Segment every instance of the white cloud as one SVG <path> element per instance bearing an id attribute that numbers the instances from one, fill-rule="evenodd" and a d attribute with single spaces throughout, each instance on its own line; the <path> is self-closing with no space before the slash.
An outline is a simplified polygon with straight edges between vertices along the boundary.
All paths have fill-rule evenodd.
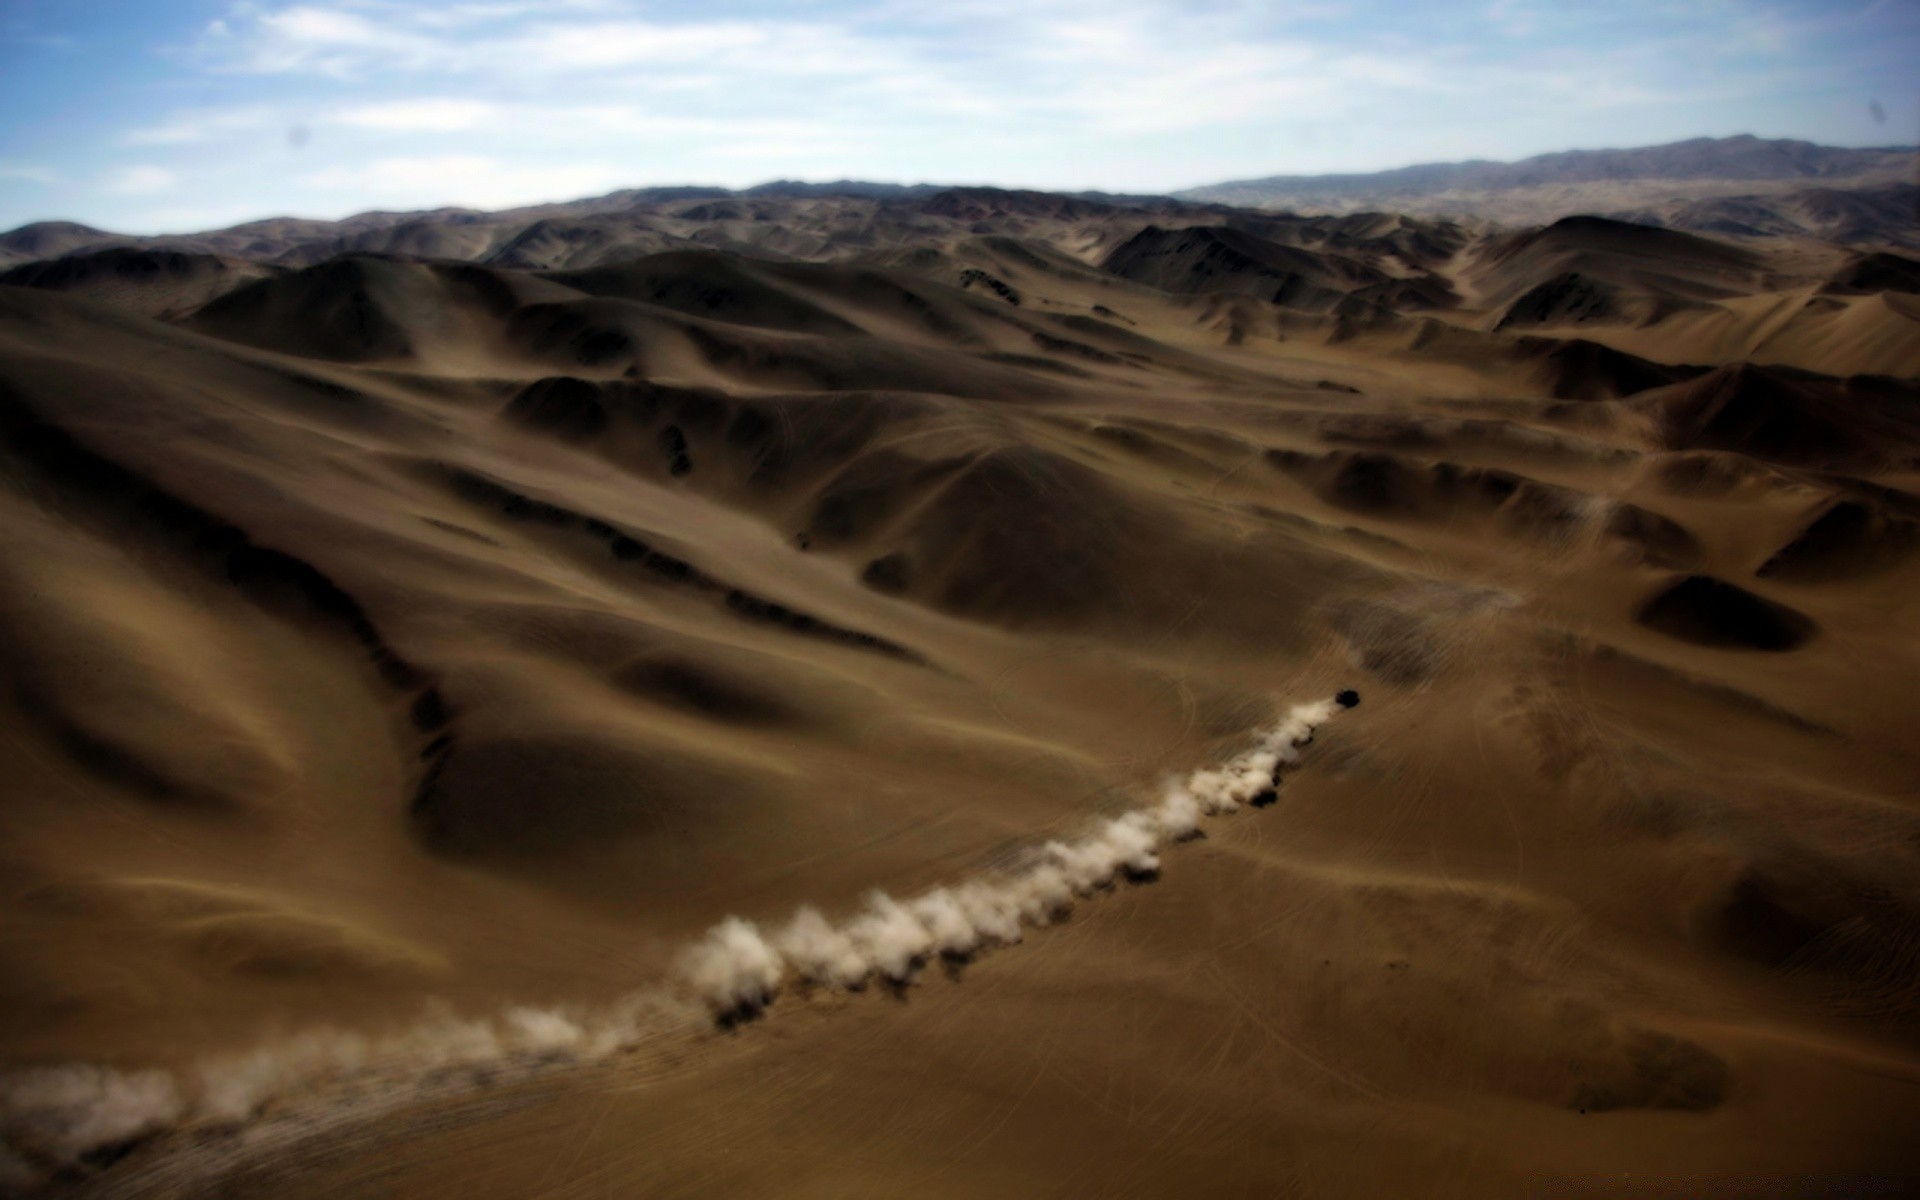
<path id="1" fill-rule="evenodd" d="M 1500 33 L 1511 38 L 1527 38 L 1540 30 L 1540 13 L 1528 0 L 1491 0 L 1485 11 L 1486 20 Z"/>
<path id="2" fill-rule="evenodd" d="M 445 205 L 497 208 L 577 198 L 630 182 L 630 171 L 607 163 L 577 163 L 558 165 L 509 163 L 489 156 L 462 154 L 386 157 L 359 164 L 334 166 L 300 176 L 296 182 L 305 188 L 342 193 L 354 198 L 352 203 L 377 206 L 426 207 Z"/>
<path id="3" fill-rule="evenodd" d="M 185 110 L 171 114 L 158 124 L 129 131 L 121 137 L 123 144 L 134 146 L 169 146 L 205 142 L 225 134 L 254 132 L 280 122 L 273 110 L 260 106 L 247 106 L 238 108 Z"/>
<path id="4" fill-rule="evenodd" d="M 328 79 L 352 81 L 353 97 L 318 106 L 312 123 L 335 129 L 327 144 L 336 156 L 391 154 L 396 139 L 434 135 L 433 151 L 508 161 L 561 146 L 647 164 L 630 182 L 705 173 L 704 163 L 766 161 L 785 173 L 812 163 L 819 174 L 903 172 L 1072 184 L 1062 171 L 1088 170 L 1084 183 L 1123 187 L 1180 186 L 1185 171 L 1211 172 L 1228 147 L 1257 146 L 1342 124 L 1375 132 L 1344 147 L 1335 169 L 1363 168 L 1397 152 L 1418 157 L 1408 126 L 1429 125 L 1446 105 L 1467 105 L 1477 127 L 1486 113 L 1552 104 L 1567 110 L 1622 109 L 1652 101 L 1658 70 L 1596 53 L 1497 57 L 1468 37 L 1441 37 L 1418 22 L 1357 31 L 1351 10 L 1227 0 L 1197 6 L 1160 0 L 950 0 L 936 7 L 908 0 L 856 0 L 838 9 L 787 8 L 778 17 L 747 19 L 723 2 L 687 11 L 601 0 L 479 0 L 434 6 L 395 0 L 306 0 L 280 10 L 237 4 L 227 37 L 202 39 L 203 59 L 225 70 L 318 78 L 307 88 L 337 91 Z M 1538 0 L 1471 0 L 1484 41 L 1494 21 L 1529 17 Z"/>
<path id="5" fill-rule="evenodd" d="M 1504 62 L 1469 37 L 1433 38 L 1426 30 L 1358 29 L 1353 11 L 1316 4 L 1176 3 L 1171 0 L 950 0 L 936 7 L 905 0 L 859 0 L 833 11 L 748 20 L 723 14 L 640 18 L 618 0 L 482 0 L 436 6 L 390 0 L 312 0 L 279 10 L 236 6 L 230 36 L 203 39 L 201 53 L 227 70 L 343 78 L 374 86 L 391 77 L 438 88 L 444 99 L 371 99 L 336 116 L 346 124 L 391 132 L 456 132 L 499 128 L 504 111 L 522 108 L 503 96 L 540 97 L 562 83 L 585 105 L 624 104 L 663 118 L 779 113 L 866 133 L 923 123 L 917 137 L 940 136 L 925 122 L 997 122 L 1005 126 L 1051 125 L 1055 137 L 1144 136 L 1217 129 L 1227 124 L 1385 117 L 1429 97 L 1451 97 L 1495 79 L 1512 105 L 1588 92 L 1644 100 L 1662 68 L 1653 38 L 1637 44 L 1650 66 L 1599 54 Z M 1503 26 L 1511 33 L 1539 18 L 1535 0 L 1475 0 L 1480 35 Z M 1313 24 L 1333 19 L 1338 33 Z"/>
<path id="6" fill-rule="evenodd" d="M 379 133 L 481 133 L 490 147 L 506 140 L 517 147 L 581 143 L 604 145 L 611 139 L 628 145 L 639 142 L 733 140 L 751 137 L 765 141 L 816 142 L 834 130 L 829 123 L 806 117 L 786 118 L 753 114 L 721 115 L 661 111 L 661 106 L 614 102 L 588 103 L 508 103 L 451 97 L 416 97 L 348 107 L 325 114 L 322 120 L 339 126 Z"/>
<path id="7" fill-rule="evenodd" d="M 481 63 L 501 54 L 516 70 L 545 73 L 667 64 L 709 65 L 719 56 L 771 50 L 782 42 L 779 29 L 767 23 L 728 21 L 668 25 L 639 21 L 541 26 L 498 44 L 478 44 L 460 58 Z M 794 61 L 788 46 L 780 56 L 790 68 Z"/>
<path id="8" fill-rule="evenodd" d="M 62 177 L 55 169 L 30 164 L 0 163 L 0 181 L 24 183 L 49 186 L 61 183 Z"/>
<path id="9" fill-rule="evenodd" d="M 174 171 L 154 165 L 137 165 L 122 168 L 110 174 L 103 184 L 112 193 L 127 196 L 146 196 L 171 190 L 178 182 L 179 178 Z"/>
<path id="10" fill-rule="evenodd" d="M 156 113 L 117 139 L 139 162 L 193 182 L 161 198 L 172 203 L 253 199 L 252 212 L 517 204 L 652 182 L 756 183 L 769 177 L 923 179 L 1143 191 L 1280 172 L 1361 170 L 1459 157 L 1515 157 L 1572 143 L 1633 145 L 1701 132 L 1819 133 L 1793 126 L 1795 98 L 1832 84 L 1791 56 L 1847 22 L 1859 41 L 1913 9 L 1881 0 L 1882 15 L 1788 7 L 1777 0 L 1621 0 L 1617 5 L 1567 6 L 1536 0 L 1464 0 L 1421 6 L 1306 0 L 856 0 L 806 4 L 735 0 L 231 0 L 170 61 L 202 76 L 190 82 L 232 105 Z M 36 155 L 86 182 L 85 205 L 148 222 L 156 204 L 112 197 L 158 184 L 154 174 L 100 175 L 122 159 Z M 42 197 L 22 195 L 15 208 L 38 210 Z"/>
<path id="11" fill-rule="evenodd" d="M 735 87 L 761 79 L 828 76 L 854 80 L 889 71 L 924 70 L 935 64 L 907 55 L 896 34 L 862 32 L 853 21 L 715 18 L 662 21 L 615 14 L 611 5 L 585 0 L 539 5 L 504 3 L 433 8 L 360 0 L 356 3 L 306 4 L 277 11 L 236 8 L 228 35 L 202 38 L 197 50 L 204 61 L 222 71 L 256 74 L 325 76 L 371 82 L 398 73 L 432 73 L 487 81 L 570 79 L 640 68 L 666 72 L 665 78 L 631 81 L 644 87 L 670 86 L 690 74 Z"/>
<path id="12" fill-rule="evenodd" d="M 376 65 L 422 68 L 444 59 L 447 46 L 431 37 L 407 31 L 395 22 L 376 22 L 341 7 L 297 6 L 278 11 L 259 11 L 250 5 L 233 12 L 234 23 L 221 35 L 204 40 L 200 49 L 226 70 L 262 74 L 319 74 L 346 78 Z"/>
<path id="13" fill-rule="evenodd" d="M 450 132 L 471 130 L 499 117 L 501 111 L 498 105 L 487 101 L 452 98 L 422 98 L 360 105 L 336 112 L 331 119 L 342 124 L 368 129 L 396 132 Z"/>
<path id="14" fill-rule="evenodd" d="M 317 46 L 349 46 L 374 49 L 390 45 L 392 41 L 379 24 L 351 12 L 321 7 L 297 6 L 278 12 L 263 13 L 259 18 L 260 24 L 273 35 L 289 43 Z"/>
<path id="15" fill-rule="evenodd" d="M 372 4 L 390 16 L 406 20 L 423 28 L 450 29 L 509 20 L 518 17 L 572 13 L 594 15 L 624 12 L 629 6 L 626 0 L 481 0 L 464 3 L 437 3 L 427 9 L 408 5 L 397 0 L 359 0 L 363 5 Z"/>

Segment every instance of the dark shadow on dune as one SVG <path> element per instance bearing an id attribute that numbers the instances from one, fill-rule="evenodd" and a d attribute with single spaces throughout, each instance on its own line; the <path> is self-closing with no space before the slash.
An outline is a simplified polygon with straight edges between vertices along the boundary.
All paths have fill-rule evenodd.
<path id="1" fill-rule="evenodd" d="M 51 489 L 79 502 L 90 515 L 115 524 L 142 526 L 206 566 L 213 566 L 256 605 L 291 616 L 317 616 L 364 647 L 386 682 L 406 692 L 428 684 L 425 673 L 395 652 L 356 598 L 312 564 L 283 551 L 255 543 L 238 526 L 158 487 L 153 482 L 85 447 L 63 429 L 43 421 L 18 397 L 0 393 L 0 444 L 41 472 Z"/>
<path id="2" fill-rule="evenodd" d="M 571 441 L 591 440 L 606 429 L 611 418 L 601 400 L 600 389 L 590 382 L 569 376 L 555 376 L 538 380 L 522 388 L 504 410 L 503 417 L 513 423 Z"/>
<path id="3" fill-rule="evenodd" d="M 1773 554 L 1755 571 L 1758 576 L 1808 584 L 1837 582 L 1869 576 L 1888 570 L 1909 558 L 1920 544 L 1920 524 L 1888 512 L 1883 506 L 1856 500 L 1840 500 L 1830 505 Z"/>
<path id="4" fill-rule="evenodd" d="M 1838 1015 L 1868 1019 L 1911 1035 L 1920 1030 L 1920 912 L 1905 878 L 1864 874 L 1858 866 L 1805 847 L 1784 845 L 1746 865 L 1706 912 L 1706 933 L 1721 950 L 1771 971 L 1818 996 L 1824 1008 Z"/>
<path id="5" fill-rule="evenodd" d="M 660 447 L 667 461 L 669 474 L 676 476 L 683 476 L 691 472 L 693 465 L 686 436 L 679 426 L 670 424 L 661 431 L 659 438 Z"/>
<path id="6" fill-rule="evenodd" d="M 843 627 L 731 585 L 611 522 L 525 495 L 471 471 L 430 463 L 425 472 L 445 483 L 458 497 L 478 508 L 520 522 L 546 527 L 560 534 L 580 535 L 583 545 L 598 545 L 611 562 L 644 570 L 655 580 L 719 599 L 727 609 L 742 618 L 772 625 L 797 633 L 924 666 L 924 659 L 915 651 L 874 634 Z"/>
<path id="7" fill-rule="evenodd" d="M 1605 534 L 1623 543 L 1641 561 L 1651 566 L 1669 570 L 1696 570 L 1705 563 L 1705 551 L 1698 539 L 1678 522 L 1633 504 L 1621 503 L 1614 510 L 1605 527 Z"/>
<path id="8" fill-rule="evenodd" d="M 1729 450 L 1769 461 L 1812 466 L 1870 466 L 1898 461 L 1920 444 L 1920 388 L 1913 381 L 1861 375 L 1843 379 L 1787 367 L 1742 363 L 1722 367 L 1696 379 L 1636 396 L 1633 403 L 1659 420 L 1667 447 L 1678 450 Z"/>
<path id="9" fill-rule="evenodd" d="M 291 274 L 259 280 L 217 298 L 194 314 L 188 325 L 216 337 L 273 350 L 345 362 L 361 362 L 406 358 L 415 351 L 405 313 L 429 268 L 373 256 L 340 257 Z"/>
<path id="10" fill-rule="evenodd" d="M 613 672 L 609 679 L 618 687 L 699 715 L 732 723 L 749 724 L 781 724 L 802 720 L 806 715 L 778 697 L 775 693 L 752 686 L 751 681 L 690 657 L 662 656 L 632 661 Z"/>
<path id="11" fill-rule="evenodd" d="M 1792 651 L 1810 640 L 1818 630 L 1814 621 L 1797 611 L 1710 576 L 1692 574 L 1668 586 L 1643 603 L 1635 618 L 1642 625 L 1684 641 L 1703 646 L 1776 652 Z"/>
<path id="12" fill-rule="evenodd" d="M 1571 639 L 1570 644 L 1591 655 L 1596 663 L 1613 664 L 1636 675 L 1635 688 L 1679 688 L 1689 695 L 1689 704 L 1709 704 L 1723 707 L 1731 712 L 1776 723 L 1802 733 L 1833 735 L 1835 731 L 1832 727 L 1727 684 L 1689 673 L 1622 650 L 1608 643 Z"/>
<path id="13" fill-rule="evenodd" d="M 1583 338 L 1557 338 L 1529 335 L 1518 338 L 1515 344 L 1521 359 L 1535 361 L 1537 377 L 1555 399 L 1583 402 L 1619 399 L 1700 376 L 1708 371 L 1706 367 L 1657 363 Z"/>
<path id="14" fill-rule="evenodd" d="M 1652 1028 L 1630 1027 L 1620 1035 L 1617 1069 L 1606 1077 L 1591 1078 L 1578 1083 L 1564 1104 L 1583 1113 L 1601 1113 L 1625 1109 L 1647 1109 L 1704 1112 L 1717 1108 L 1726 1100 L 1732 1074 L 1725 1060 L 1698 1044 Z"/>
<path id="15" fill-rule="evenodd" d="M 629 360 L 629 371 L 640 367 L 640 348 L 629 334 L 565 303 L 530 304 L 515 311 L 507 325 L 508 340 L 524 345 L 534 354 L 588 368 L 606 366 L 624 358 Z"/>
<path id="16" fill-rule="evenodd" d="M 408 702 L 411 721 L 420 732 L 433 733 L 449 723 L 449 710 L 431 676 L 396 650 L 355 597 L 316 566 L 284 551 L 256 544 L 240 527 L 175 495 L 136 472 L 88 448 L 64 430 L 46 421 L 9 386 L 0 382 L 0 450 L 32 470 L 49 496 L 95 522 L 132 531 L 137 539 L 160 541 L 200 570 L 224 580 L 262 610 L 292 621 L 314 621 L 359 645 L 386 686 L 413 699 Z M 159 778 L 106 742 L 68 735 L 69 744 L 85 751 L 85 758 L 125 784 L 150 794 L 187 793 L 194 789 Z M 450 752 L 450 742 L 433 756 L 436 770 Z"/>
<path id="17" fill-rule="evenodd" d="M 34 689 L 23 684 L 16 687 L 14 697 L 24 717 L 41 726 L 68 757 L 94 776 L 152 802 L 188 810 L 197 809 L 210 813 L 238 811 L 238 805 L 230 798 L 190 780 L 177 779 L 159 769 L 138 752 L 84 726 L 50 700 L 40 696 Z"/>

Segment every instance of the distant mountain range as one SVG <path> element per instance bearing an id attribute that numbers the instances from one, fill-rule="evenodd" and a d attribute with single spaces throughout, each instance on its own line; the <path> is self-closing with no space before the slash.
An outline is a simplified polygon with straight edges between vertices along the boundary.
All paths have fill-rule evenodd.
<path id="1" fill-rule="evenodd" d="M 1571 214 L 1603 215 L 1639 223 L 1738 236 L 1802 233 L 1837 241 L 1920 246 L 1920 186 L 1916 186 L 1916 147 L 1844 148 L 1744 135 L 1726 138 L 1703 138 L 1637 149 L 1567 151 L 1505 163 L 1482 160 L 1421 165 L 1367 174 L 1281 175 L 1209 185 L 1176 193 L 1179 198 L 1244 207 L 1333 214 L 1380 210 L 1428 216 L 1483 219 L 1511 225 L 1543 224 Z"/>
<path id="2" fill-rule="evenodd" d="M 1177 193 L 1184 197 L 1239 205 L 1265 206 L 1274 195 L 1344 199 L 1359 196 L 1433 196 L 1465 191 L 1496 191 L 1545 186 L 1646 181 L 1735 182 L 1789 181 L 1800 184 L 1817 181 L 1911 177 L 1916 147 L 1837 148 L 1800 141 L 1742 136 L 1724 138 L 1699 138 L 1660 146 L 1615 150 L 1578 150 L 1546 154 L 1511 162 L 1480 160 L 1419 165 L 1365 174 L 1283 175 L 1204 186 Z"/>
<path id="3" fill-rule="evenodd" d="M 0 235 L 0 268 L 114 247 L 155 248 L 303 265 L 340 253 L 369 252 L 490 261 L 513 266 L 550 266 L 696 244 L 769 256 L 818 257 L 833 247 L 858 252 L 866 219 L 842 210 L 816 228 L 806 205 L 812 201 L 865 202 L 882 223 L 990 219 L 1022 214 L 1051 219 L 1073 212 L 1136 209 L 1179 220 L 1245 208 L 1336 215 L 1375 211 L 1529 227 L 1580 214 L 1725 236 L 1806 236 L 1871 248 L 1920 249 L 1920 185 L 1915 182 L 1915 147 L 1852 149 L 1741 136 L 1627 150 L 1571 151 L 1506 163 L 1480 161 L 1421 165 L 1370 174 L 1272 177 L 1210 185 L 1167 196 L 1094 192 L 1059 193 L 850 180 L 816 183 L 779 180 L 744 189 L 696 186 L 643 187 L 585 199 L 490 212 L 451 208 L 414 212 L 369 212 L 334 221 L 279 216 L 198 234 L 138 237 L 61 221 L 37 222 Z M 750 226 L 777 216 L 782 225 L 778 238 Z"/>

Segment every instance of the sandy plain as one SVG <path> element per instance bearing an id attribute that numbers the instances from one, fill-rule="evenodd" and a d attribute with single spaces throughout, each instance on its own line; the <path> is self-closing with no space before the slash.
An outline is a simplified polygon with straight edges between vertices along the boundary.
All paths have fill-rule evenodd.
<path id="1" fill-rule="evenodd" d="M 637 219 L 560 222 L 498 244 L 467 224 L 415 231 L 407 253 L 347 253 L 308 264 L 132 247 L 14 269 L 0 288 L 0 730 L 5 1187 L 78 1196 L 1292 1195 L 1901 1195 L 1920 1171 L 1920 812 L 1915 811 L 1920 318 L 1908 259 L 1803 239 L 1731 242 L 1580 217 L 1522 232 L 1377 214 L 1313 219 L 1183 208 L 1151 212 L 984 189 L 895 202 L 831 198 L 664 202 Z M 1243 750 L 1290 709 L 1347 687 L 1365 698 L 1303 747 L 1271 802 L 1213 818 L 1142 877 L 1089 888 L 1065 920 L 850 991 L 787 976 L 759 1019 L 715 1024 L 680 955 L 730 914 L 773 932 L 804 904 L 845 920 L 875 887 L 902 898 L 1011 871 Z"/>

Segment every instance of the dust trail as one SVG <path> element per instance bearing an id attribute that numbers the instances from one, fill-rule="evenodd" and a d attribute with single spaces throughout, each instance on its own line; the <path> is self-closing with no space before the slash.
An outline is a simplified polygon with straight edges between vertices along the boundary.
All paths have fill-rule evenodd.
<path id="1" fill-rule="evenodd" d="M 528 1080 L 557 1070 L 646 1054 L 668 1061 L 709 1023 L 701 1008 L 657 989 L 591 1011 L 524 1007 L 485 1017 L 466 1017 L 442 1008 L 395 1032 L 377 1036 L 322 1028 L 243 1053 L 213 1057 L 189 1069 L 126 1071 L 80 1064 L 22 1069 L 0 1078 L 0 1196 L 25 1195 L 52 1184 L 90 1180 L 132 1150 L 153 1142 L 156 1154 L 116 1182 L 128 1196 L 171 1194 L 163 1184 L 190 1194 L 229 1170 L 338 1128 L 359 1125 L 392 1110 Z"/>
<path id="2" fill-rule="evenodd" d="M 967 958 L 985 949 L 1020 942 L 1025 925 L 1043 926 L 1122 877 L 1147 878 L 1159 873 L 1163 846 L 1198 834 L 1201 820 L 1272 800 L 1282 769 L 1295 762 L 1317 728 L 1359 699 L 1349 690 L 1327 700 L 1299 705 L 1247 750 L 1219 766 L 1196 771 L 1184 781 L 1169 781 L 1158 803 L 1109 819 L 1079 839 L 1046 842 L 1015 868 L 932 890 L 903 903 L 880 891 L 870 893 L 862 910 L 837 926 L 814 907 L 802 907 L 785 926 L 769 935 L 741 917 L 729 917 L 682 955 L 678 978 L 723 1024 L 750 1017 L 772 1002 L 788 983 L 854 990 L 874 981 L 903 985 L 931 957 Z"/>
<path id="3" fill-rule="evenodd" d="M 1201 820 L 1271 799 L 1280 774 L 1325 721 L 1358 703 L 1357 693 L 1343 692 L 1332 699 L 1300 705 L 1228 762 L 1167 783 L 1156 803 L 1106 820 L 1078 838 L 1039 844 L 1013 867 L 899 900 L 875 890 L 857 914 L 837 924 L 808 906 L 771 934 L 731 915 L 683 953 L 672 983 L 593 1010 L 521 1007 L 478 1019 L 442 1009 L 398 1032 L 382 1035 L 321 1030 L 179 1071 L 125 1070 L 81 1064 L 22 1069 L 0 1078 L 0 1195 L 22 1194 L 55 1182 L 88 1180 L 134 1149 L 165 1137 L 164 1150 L 121 1180 L 128 1195 L 146 1194 L 163 1181 L 189 1188 L 289 1144 L 421 1102 L 526 1080 L 554 1070 L 652 1051 L 667 1062 L 711 1024 L 754 1015 L 792 985 L 854 990 L 876 981 L 903 986 L 934 957 L 964 958 L 1021 941 L 1026 928 L 1045 926 L 1120 878 L 1157 875 L 1164 846 L 1199 834 Z"/>

